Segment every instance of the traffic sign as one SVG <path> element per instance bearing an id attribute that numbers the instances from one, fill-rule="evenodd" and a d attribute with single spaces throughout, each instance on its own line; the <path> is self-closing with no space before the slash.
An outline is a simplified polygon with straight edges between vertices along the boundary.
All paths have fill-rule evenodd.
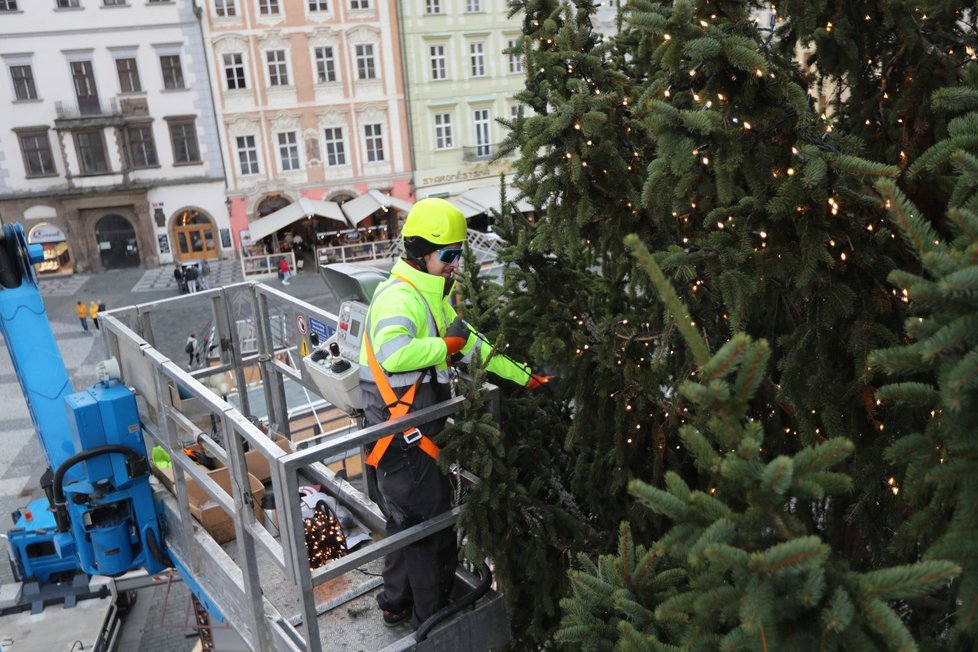
<path id="1" fill-rule="evenodd" d="M 307 340 L 304 336 L 300 341 L 300 345 L 299 350 L 300 356 L 304 358 L 310 354 L 309 344 Z"/>
<path id="2" fill-rule="evenodd" d="M 300 314 L 296 316 L 296 321 L 298 329 L 300 334 L 304 335 L 308 332 L 308 328 L 304 316 Z"/>

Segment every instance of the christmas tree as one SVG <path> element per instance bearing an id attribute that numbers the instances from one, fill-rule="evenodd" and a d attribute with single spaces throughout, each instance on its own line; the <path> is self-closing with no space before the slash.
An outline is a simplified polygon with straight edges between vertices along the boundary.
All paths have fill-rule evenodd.
<path id="1" fill-rule="evenodd" d="M 978 458 L 974 431 L 978 410 L 978 216 L 978 63 L 967 67 L 967 84 L 935 92 L 936 108 L 950 113 L 949 136 L 924 153 L 909 169 L 907 175 L 937 184 L 944 180 L 950 188 L 945 225 L 933 225 L 893 182 L 881 182 L 878 189 L 891 210 L 892 220 L 919 261 L 919 269 L 894 271 L 890 278 L 900 289 L 911 310 L 905 326 L 911 343 L 875 352 L 870 361 L 898 381 L 882 387 L 877 395 L 887 409 L 917 414 L 917 427 L 889 445 L 884 456 L 893 466 L 892 488 L 908 502 L 908 518 L 897 531 L 894 546 L 909 555 L 921 550 L 925 558 L 952 560 L 964 566 L 964 574 L 942 601 L 918 606 L 916 613 L 925 634 L 949 641 L 948 649 L 966 649 L 978 642 L 978 574 L 976 534 L 978 487 L 974 481 Z M 946 633 L 949 613 L 955 626 L 950 636 Z"/>
<path id="2" fill-rule="evenodd" d="M 684 306 L 645 247 L 633 238 L 632 242 L 699 365 L 696 374 L 679 388 L 694 408 L 679 434 L 693 458 L 696 473 L 685 479 L 669 470 L 663 490 L 636 479 L 629 487 L 640 503 L 674 524 L 650 546 L 636 544 L 627 525 L 621 526 L 618 554 L 601 557 L 596 565 L 582 556 L 582 570 L 573 572 L 574 595 L 563 602 L 566 615 L 557 639 L 575 649 L 611 649 L 758 650 L 912 649 L 915 639 L 890 601 L 918 597 L 946 585 L 961 569 L 949 561 L 936 560 L 860 573 L 824 539 L 805 514 L 808 500 L 833 500 L 851 490 L 851 478 L 837 469 L 854 448 L 852 441 L 838 436 L 801 449 L 793 455 L 771 456 L 766 449 L 770 437 L 762 423 L 749 417 L 751 400 L 763 381 L 770 356 L 768 344 L 738 333 L 712 356 Z"/>
<path id="3" fill-rule="evenodd" d="M 930 527 L 971 495 L 922 477 L 931 457 L 898 460 L 906 441 L 936 443 L 926 417 L 878 396 L 868 356 L 902 343 L 908 297 L 888 279 L 895 268 L 915 270 L 917 252 L 888 228 L 894 202 L 915 203 L 921 223 L 940 228 L 970 195 L 936 170 L 949 159 L 963 169 L 971 162 L 953 149 L 974 148 L 974 123 L 947 121 L 930 99 L 933 89 L 960 110 L 970 101 L 957 84 L 973 51 L 976 15 L 950 2 L 922 7 L 887 1 L 868 9 L 851 3 L 794 3 L 774 8 L 774 21 L 758 24 L 756 4 L 720 1 L 630 2 L 621 8 L 621 33 L 607 39 L 591 28 L 596 3 L 511 0 L 512 9 L 523 14 L 527 85 L 503 151 L 518 153 L 516 183 L 537 209 L 533 220 L 518 214 L 499 215 L 494 229 L 508 241 L 504 282 L 496 289 L 470 282 L 467 300 L 478 309 L 475 324 L 558 377 L 552 397 L 506 400 L 500 428 L 473 412 L 460 422 L 476 448 L 458 453 L 465 466 L 480 452 L 505 476 L 498 494 L 485 482 L 464 514 L 472 555 L 490 555 L 502 572 L 517 632 L 532 619 L 532 640 L 544 642 L 555 590 L 554 565 L 576 549 L 601 560 L 574 575 L 576 595 L 560 637 L 569 643 L 605 647 L 620 640 L 684 644 L 690 622 L 656 621 L 655 610 L 662 600 L 710 601 L 724 576 L 756 596 L 757 614 L 723 612 L 719 622 L 699 622 L 709 640 L 756 648 L 760 631 L 784 648 L 822 635 L 837 648 L 866 648 L 918 640 L 941 646 L 957 592 L 968 597 L 968 560 L 937 553 L 926 561 L 958 560 L 965 569 L 953 592 L 930 595 L 955 572 L 951 564 L 919 565 L 927 545 L 968 535 L 965 517 L 957 530 Z M 809 550 L 811 560 L 785 574 L 808 583 L 790 591 L 754 556 L 790 554 Z M 771 359 L 746 394 L 737 377 L 718 372 L 703 381 L 711 359 L 743 372 L 746 352 L 759 356 Z M 654 282 L 621 244 L 634 233 L 664 277 Z M 526 527 L 519 512 L 529 500 L 549 503 L 546 520 L 557 529 Z M 688 321 L 660 302 L 666 286 L 674 288 Z M 779 532 L 749 532 L 751 524 L 771 525 L 779 508 L 786 523 Z M 523 558 L 547 559 L 538 587 Z M 511 454 L 525 431 L 532 446 L 546 455 Z M 782 619 L 770 606 L 783 589 L 792 606 Z M 720 498 L 722 468 L 746 465 L 743 477 L 727 478 Z M 927 360 L 891 370 L 926 375 Z M 648 561 L 641 588 L 627 571 Z M 706 548 L 734 555 L 725 561 L 707 560 Z M 680 544 L 698 545 L 694 558 L 681 558 Z M 638 639 L 618 627 L 619 620 L 637 628 Z M 511 546 L 500 533 L 519 531 Z M 534 471 L 547 477 L 533 486 Z"/>

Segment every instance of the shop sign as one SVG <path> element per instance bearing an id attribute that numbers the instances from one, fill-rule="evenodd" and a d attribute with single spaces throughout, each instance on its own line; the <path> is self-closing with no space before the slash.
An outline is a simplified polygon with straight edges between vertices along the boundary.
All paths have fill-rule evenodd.
<path id="1" fill-rule="evenodd" d="M 29 243 L 44 243 L 61 242 L 66 240 L 63 232 L 55 226 L 51 225 L 39 225 L 31 230 L 28 239 Z"/>

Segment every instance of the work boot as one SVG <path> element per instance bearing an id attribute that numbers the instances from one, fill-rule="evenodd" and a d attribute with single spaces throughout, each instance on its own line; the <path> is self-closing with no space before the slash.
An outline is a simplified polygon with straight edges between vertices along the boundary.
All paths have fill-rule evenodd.
<path id="1" fill-rule="evenodd" d="M 410 607 L 398 612 L 382 609 L 383 619 L 385 626 L 392 627 L 397 625 L 407 620 L 412 615 L 412 608 Z"/>

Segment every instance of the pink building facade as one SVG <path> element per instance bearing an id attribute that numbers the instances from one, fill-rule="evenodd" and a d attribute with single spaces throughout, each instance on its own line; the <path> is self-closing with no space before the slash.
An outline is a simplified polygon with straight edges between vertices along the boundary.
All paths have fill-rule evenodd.
<path id="1" fill-rule="evenodd" d="M 375 191 L 412 201 L 410 151 L 395 0 L 199 0 L 228 186 L 228 213 L 236 249 L 250 247 L 250 222 L 302 198 L 341 202 Z M 318 216 L 295 227 L 306 241 L 351 226 Z M 355 216 L 351 221 L 380 227 L 388 214 L 381 212 L 370 216 Z"/>

